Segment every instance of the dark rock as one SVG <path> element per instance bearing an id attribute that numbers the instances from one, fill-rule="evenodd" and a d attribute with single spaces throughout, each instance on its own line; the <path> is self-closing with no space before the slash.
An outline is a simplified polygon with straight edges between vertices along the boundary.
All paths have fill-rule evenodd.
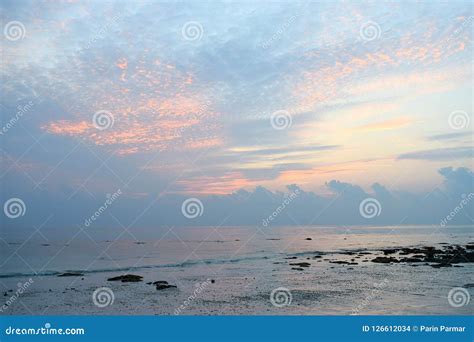
<path id="1" fill-rule="evenodd" d="M 330 261 L 328 262 L 336 264 L 349 265 L 358 265 L 358 263 L 357 262 L 353 262 L 343 261 L 335 260 L 337 261 Z"/>
<path id="2" fill-rule="evenodd" d="M 400 250 L 396 249 L 386 249 L 384 250 L 383 251 L 384 255 L 394 254 L 398 252 Z"/>
<path id="3" fill-rule="evenodd" d="M 441 263 L 437 264 L 432 264 L 431 267 L 435 268 L 448 267 L 452 267 L 452 264 L 446 263 Z"/>
<path id="4" fill-rule="evenodd" d="M 416 262 L 422 262 L 423 260 L 419 258 L 409 257 L 405 258 L 400 259 L 400 262 L 409 262 L 407 263 Z"/>
<path id="5" fill-rule="evenodd" d="M 172 285 L 165 283 L 167 284 L 162 283 L 158 283 L 157 285 L 156 283 L 156 290 L 162 290 L 172 288 L 177 288 L 177 286 L 176 285 Z"/>
<path id="6" fill-rule="evenodd" d="M 70 277 L 77 276 L 81 276 L 85 275 L 83 273 L 75 272 L 64 272 L 66 273 L 59 274 L 58 277 Z"/>
<path id="7" fill-rule="evenodd" d="M 290 263 L 291 266 L 308 267 L 312 264 L 305 262 L 301 262 L 299 263 Z"/>
<path id="8" fill-rule="evenodd" d="M 213 283 L 214 285 L 215 281 L 214 279 L 213 279 L 211 279 L 211 283 Z"/>
<path id="9" fill-rule="evenodd" d="M 142 281 L 143 277 L 141 276 L 129 274 L 125 274 L 127 275 L 123 275 L 114 277 L 107 279 L 109 281 L 113 281 L 130 282 L 138 282 Z"/>
<path id="10" fill-rule="evenodd" d="M 294 270 L 303 271 L 304 271 L 304 268 L 298 267 L 294 267 L 290 269 Z"/>
<path id="11" fill-rule="evenodd" d="M 305 240 L 312 240 L 312 238 L 308 237 L 309 238 L 305 238 Z"/>
<path id="12" fill-rule="evenodd" d="M 388 263 L 397 262 L 399 261 L 395 258 L 391 257 L 377 257 L 371 260 L 371 261 L 375 263 Z"/>

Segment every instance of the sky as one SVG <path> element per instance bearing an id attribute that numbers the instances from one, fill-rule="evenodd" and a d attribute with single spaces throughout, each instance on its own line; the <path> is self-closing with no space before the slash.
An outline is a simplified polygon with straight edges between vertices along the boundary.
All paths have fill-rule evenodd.
<path id="1" fill-rule="evenodd" d="M 82 226 L 111 196 L 114 200 L 93 224 L 98 227 L 118 226 L 263 224 L 264 220 L 297 191 L 296 197 L 268 224 L 437 224 L 474 191 L 472 114 L 473 96 L 472 70 L 473 8 L 469 1 L 431 2 L 274 2 L 228 1 L 214 2 L 104 1 L 6 1 L 0 5 L 3 32 L 1 44 L 1 171 L 2 204 L 14 197 L 22 200 L 24 214 L 16 218 L 1 216 L 4 227 Z M 359 213 L 360 203 L 367 198 L 376 199 L 380 212 L 371 221 Z M 181 213 L 181 204 L 188 198 L 199 199 L 200 216 L 190 219 Z M 453 222 L 472 225 L 472 202 Z"/>

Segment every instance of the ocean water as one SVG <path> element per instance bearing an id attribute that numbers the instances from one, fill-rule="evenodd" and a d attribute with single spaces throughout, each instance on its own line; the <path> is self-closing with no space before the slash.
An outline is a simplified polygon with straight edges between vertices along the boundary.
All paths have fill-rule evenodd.
<path id="1" fill-rule="evenodd" d="M 383 227 L 312 227 L 228 227 L 210 228 L 195 227 L 156 229 L 153 238 L 135 239 L 126 233 L 116 240 L 95 240 L 93 236 L 81 233 L 73 239 L 60 241 L 37 236 L 26 241 L 3 241 L 0 251 L 0 287 L 5 294 L 3 298 L 7 301 L 22 282 L 31 281 L 31 285 L 2 312 L 6 314 L 197 314 L 306 314 L 465 314 L 473 312 L 472 301 L 458 307 L 451 305 L 448 300 L 450 289 L 464 287 L 471 292 L 473 264 L 466 263 L 447 268 L 434 268 L 428 265 L 392 264 L 377 264 L 370 261 L 381 249 L 392 247 L 463 245 L 474 241 L 474 227 L 405 226 Z M 113 304 L 99 308 L 91 298 L 98 287 L 109 287 L 114 295 Z M 138 283 L 109 282 L 107 278 L 127 273 L 143 276 L 143 281 Z M 151 285 L 145 283 L 164 279 L 178 288 L 158 291 Z M 58 277 L 62 272 L 79 272 L 84 275 L 76 277 Z M 311 265 L 302 269 L 289 263 L 307 262 Z M 284 305 L 279 305 L 276 289 L 284 289 L 279 298 Z M 361 251 L 369 251 L 371 255 L 353 255 Z M 358 263 L 353 265 L 333 263 L 343 261 Z"/>

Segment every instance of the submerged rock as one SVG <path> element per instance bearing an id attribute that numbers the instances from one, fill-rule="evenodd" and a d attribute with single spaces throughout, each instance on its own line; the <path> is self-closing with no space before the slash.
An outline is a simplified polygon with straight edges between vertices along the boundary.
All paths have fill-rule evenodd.
<path id="1" fill-rule="evenodd" d="M 307 262 L 301 262 L 299 263 L 290 263 L 291 266 L 308 267 L 311 265 L 311 264 Z"/>
<path id="2" fill-rule="evenodd" d="M 130 274 L 125 274 L 127 275 L 123 275 L 110 278 L 106 279 L 109 281 L 113 281 L 130 282 L 138 282 L 142 281 L 143 277 L 141 276 Z"/>
<path id="3" fill-rule="evenodd" d="M 371 261 L 375 263 L 386 263 L 399 262 L 396 258 L 390 257 L 377 257 L 371 260 Z"/>
<path id="4" fill-rule="evenodd" d="M 337 260 L 335 261 L 330 261 L 328 262 L 336 264 L 349 265 L 358 265 L 358 263 L 354 262 L 343 261 Z"/>
<path id="5" fill-rule="evenodd" d="M 156 284 L 155 283 L 156 289 L 157 290 L 161 290 L 171 288 L 177 288 L 177 286 L 176 285 L 172 285 L 165 282 L 166 283 L 160 282 Z"/>
<path id="6" fill-rule="evenodd" d="M 69 277 L 78 276 L 82 276 L 85 274 L 78 272 L 64 272 L 66 273 L 59 274 L 58 277 Z"/>
<path id="7" fill-rule="evenodd" d="M 145 284 L 151 285 L 155 285 L 156 290 L 161 290 L 171 288 L 177 288 L 177 286 L 176 285 L 172 285 L 170 284 L 166 281 L 163 281 L 159 280 L 161 281 L 148 282 Z"/>

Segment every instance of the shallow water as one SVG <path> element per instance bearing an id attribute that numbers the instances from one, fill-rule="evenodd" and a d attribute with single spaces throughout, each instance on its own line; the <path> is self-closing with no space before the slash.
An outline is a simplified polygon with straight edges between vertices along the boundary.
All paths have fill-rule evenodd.
<path id="1" fill-rule="evenodd" d="M 3 313 L 12 314 L 175 314 L 177 308 L 186 303 L 180 314 L 458 314 L 472 314 L 472 302 L 461 307 L 453 307 L 447 300 L 449 289 L 473 283 L 472 264 L 462 264 L 457 267 L 435 269 L 427 265 L 414 266 L 406 264 L 376 264 L 369 261 L 375 254 L 357 257 L 357 265 L 334 265 L 333 261 L 349 261 L 354 256 L 346 255 L 344 251 L 376 250 L 387 247 L 412 246 L 440 246 L 444 243 L 465 244 L 474 240 L 473 227 L 293 227 L 261 228 L 243 227 L 157 229 L 153 239 L 104 241 L 94 241 L 92 236 L 80 235 L 69 241 L 31 239 L 25 243 L 10 241 L 1 247 L 0 285 L 8 300 L 19 282 L 24 283 L 31 277 L 33 283 Z M 114 303 L 101 309 L 94 305 L 91 298 L 95 289 L 103 286 L 111 288 L 114 294 Z M 281 307 L 273 305 L 269 298 L 272 290 L 282 287 L 288 289 L 292 302 Z M 144 277 L 144 281 L 139 283 L 108 282 L 107 278 L 126 273 L 138 274 Z M 165 280 L 179 288 L 159 291 L 145 282 Z M 85 275 L 80 277 L 56 277 L 64 271 L 80 271 Z M 290 262 L 310 262 L 310 267 L 300 270 L 293 270 Z M 323 255 L 318 259 L 311 258 L 319 252 Z M 205 281 L 213 278 L 214 284 Z M 203 288 L 197 295 L 196 288 Z"/>

